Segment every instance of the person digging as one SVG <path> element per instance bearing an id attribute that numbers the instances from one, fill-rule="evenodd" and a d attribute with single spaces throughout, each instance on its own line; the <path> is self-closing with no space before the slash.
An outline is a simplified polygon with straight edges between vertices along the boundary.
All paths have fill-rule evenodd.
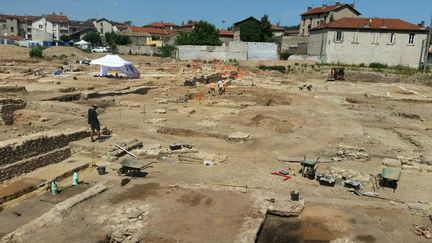
<path id="1" fill-rule="evenodd" d="M 97 107 L 97 105 L 92 105 L 92 109 L 91 107 L 88 111 L 88 124 L 90 125 L 91 133 L 91 142 L 95 142 L 94 136 L 95 134 L 97 135 L 97 139 L 100 139 L 100 123 L 98 119 L 98 115 L 96 111 Z"/>

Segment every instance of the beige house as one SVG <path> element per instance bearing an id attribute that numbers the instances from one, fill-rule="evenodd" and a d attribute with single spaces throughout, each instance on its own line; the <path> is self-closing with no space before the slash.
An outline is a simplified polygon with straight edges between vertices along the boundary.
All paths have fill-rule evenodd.
<path id="1" fill-rule="evenodd" d="M 108 20 L 104 18 L 97 20 L 93 22 L 94 25 L 98 33 L 102 34 L 109 33 L 113 32 L 114 31 L 113 26 L 113 24 Z"/>
<path id="2" fill-rule="evenodd" d="M 0 37 L 13 36 L 18 36 L 18 19 L 13 17 L 0 16 Z"/>
<path id="3" fill-rule="evenodd" d="M 309 30 L 315 28 L 319 27 L 342 18 L 349 17 L 353 18 L 361 15 L 362 14 L 355 9 L 353 4 L 342 4 L 337 1 L 335 5 L 324 5 L 316 8 L 308 7 L 307 11 L 301 15 L 301 20 L 299 34 L 301 36 L 309 36 Z"/>
<path id="4" fill-rule="evenodd" d="M 378 63 L 385 64 L 389 66 L 408 66 L 414 68 L 419 67 L 424 51 L 424 43 L 426 42 L 428 30 L 425 28 L 423 23 L 418 25 L 406 22 L 399 19 L 365 18 L 343 18 L 323 26 L 310 30 L 309 42 L 307 52 L 308 55 L 317 57 L 317 59 L 325 63 L 362 64 Z"/>
<path id="5" fill-rule="evenodd" d="M 60 40 L 61 35 L 69 35 L 69 21 L 67 16 L 62 15 L 58 15 L 52 14 L 54 15 L 49 15 L 41 17 L 37 19 L 32 22 L 32 40 L 41 41 L 47 41 Z"/>

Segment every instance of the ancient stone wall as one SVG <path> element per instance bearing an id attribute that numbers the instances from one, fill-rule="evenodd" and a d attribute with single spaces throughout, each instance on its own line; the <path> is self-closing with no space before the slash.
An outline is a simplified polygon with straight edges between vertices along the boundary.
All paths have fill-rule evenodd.
<path id="1" fill-rule="evenodd" d="M 70 148 L 68 145 L 67 147 L 55 150 L 51 152 L 33 157 L 16 163 L 10 164 L 6 166 L 0 167 L 0 181 L 6 180 L 22 174 L 30 172 L 40 167 L 60 162 L 66 159 L 71 156 Z"/>
<path id="2" fill-rule="evenodd" d="M 40 133 L 32 135 L 17 139 L 13 139 L 0 142 L 0 167 L 10 164 L 29 158 L 43 154 L 68 146 L 70 142 L 82 139 L 89 136 L 89 131 L 86 129 L 79 129 L 81 130 L 58 132 L 44 133 Z"/>
<path id="3" fill-rule="evenodd" d="M 22 109 L 25 108 L 26 104 L 23 100 L 19 99 L 9 98 L 3 98 L 5 99 L 0 99 L 0 125 L 9 125 L 13 124 L 13 112 L 18 109 Z"/>

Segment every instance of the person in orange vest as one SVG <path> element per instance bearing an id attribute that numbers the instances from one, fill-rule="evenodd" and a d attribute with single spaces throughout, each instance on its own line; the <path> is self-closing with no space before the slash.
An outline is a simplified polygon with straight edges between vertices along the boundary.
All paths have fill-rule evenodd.
<path id="1" fill-rule="evenodd" d="M 212 82 L 210 84 L 210 92 L 212 96 L 215 96 L 216 90 L 216 83 Z"/>

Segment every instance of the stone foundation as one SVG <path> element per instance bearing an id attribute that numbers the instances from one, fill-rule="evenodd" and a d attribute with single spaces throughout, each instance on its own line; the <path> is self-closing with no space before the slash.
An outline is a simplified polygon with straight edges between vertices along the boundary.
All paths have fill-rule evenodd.
<path id="1" fill-rule="evenodd" d="M 44 133 L 40 133 L 31 135 L 21 138 L 8 140 L 0 142 L 0 167 L 20 161 L 29 158 L 43 154 L 68 146 L 70 142 L 82 139 L 89 136 L 89 131 L 86 129 L 79 129 L 81 130 L 58 132 Z"/>
<path id="2" fill-rule="evenodd" d="M 21 175 L 21 174 L 30 172 L 38 168 L 51 164 L 57 163 L 66 159 L 71 156 L 70 148 L 69 146 L 64 148 L 58 149 L 48 153 L 33 157 L 29 159 L 23 160 L 19 162 L 1 167 L 0 168 L 0 181 L 3 181 Z"/>
<path id="3" fill-rule="evenodd" d="M 12 125 L 14 121 L 13 118 L 13 113 L 15 110 L 22 109 L 26 107 L 26 103 L 22 100 L 21 99 L 7 98 L 3 98 L 5 99 L 0 99 L 0 125 Z"/>

